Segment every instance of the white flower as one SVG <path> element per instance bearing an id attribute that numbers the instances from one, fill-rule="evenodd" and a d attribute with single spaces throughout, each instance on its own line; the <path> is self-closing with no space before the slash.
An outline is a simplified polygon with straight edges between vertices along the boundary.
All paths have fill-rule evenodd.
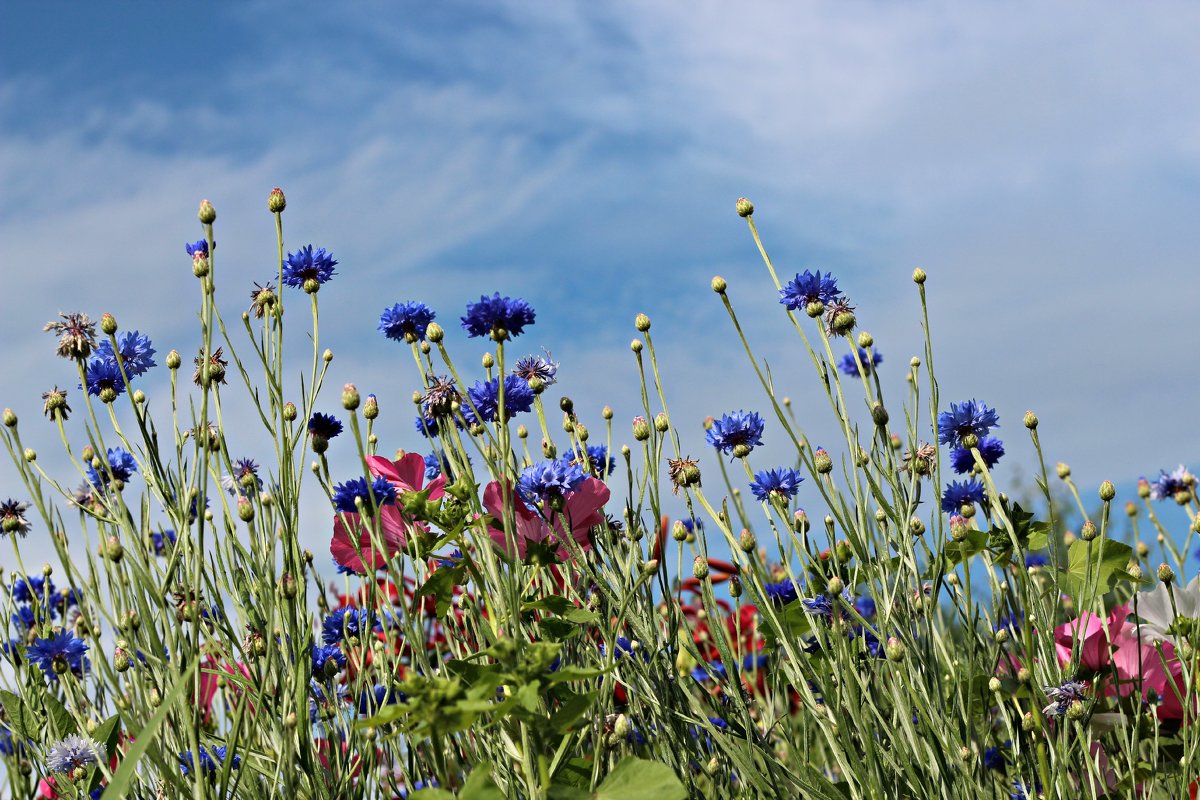
<path id="1" fill-rule="evenodd" d="M 1167 584 L 1161 583 L 1151 590 L 1138 593 L 1135 598 L 1134 611 L 1142 620 L 1139 630 L 1141 641 L 1150 643 L 1163 640 L 1175 643 L 1175 637 L 1167 633 L 1178 616 L 1188 618 L 1200 618 L 1200 574 L 1185 587 L 1175 585 L 1169 594 Z M 1175 595 L 1173 605 L 1171 594 Z"/>
<path id="2" fill-rule="evenodd" d="M 105 747 L 89 739 L 71 734 L 51 747 L 46 758 L 46 766 L 49 771 L 60 773 L 70 773 L 81 767 L 96 763 L 104 758 L 105 752 Z"/>

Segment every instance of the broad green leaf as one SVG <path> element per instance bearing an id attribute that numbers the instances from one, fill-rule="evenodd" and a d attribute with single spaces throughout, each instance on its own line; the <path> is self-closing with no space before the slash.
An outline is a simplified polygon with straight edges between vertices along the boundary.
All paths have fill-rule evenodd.
<path id="1" fill-rule="evenodd" d="M 951 564 L 958 564 L 987 548 L 989 536 L 985 531 L 971 530 L 962 542 L 948 541 L 944 546 L 944 554 Z"/>
<path id="2" fill-rule="evenodd" d="M 47 689 L 43 696 L 44 705 L 57 739 L 61 739 L 69 735 L 79 734 L 78 726 L 74 718 L 51 691 Z"/>
<path id="3" fill-rule="evenodd" d="M 594 795 L 595 800 L 685 800 L 688 792 L 673 770 L 664 764 L 652 762 L 632 757 L 628 757 L 621 761 L 597 789 Z"/>
<path id="4" fill-rule="evenodd" d="M 1098 539 L 1088 542 L 1077 538 L 1068 549 L 1068 566 L 1060 575 L 1059 583 L 1067 593 L 1079 603 L 1087 599 L 1081 597 L 1086 584 L 1088 591 L 1094 591 L 1098 597 L 1113 589 L 1126 567 L 1133 558 L 1133 550 L 1129 545 L 1106 539 Z"/>
<path id="5" fill-rule="evenodd" d="M 105 747 L 105 752 L 110 755 L 115 752 L 119 740 L 120 724 L 120 715 L 114 715 L 103 723 L 96 731 L 93 738 Z M 98 788 L 103 777 L 103 773 L 99 770 L 94 770 L 89 778 L 88 793 Z"/>
<path id="6" fill-rule="evenodd" d="M 468 778 L 459 794 L 459 800 L 504 800 L 505 796 L 491 777 L 491 764 L 483 763 L 476 767 Z"/>
<path id="7" fill-rule="evenodd" d="M 40 739 L 42 724 L 37 714 L 17 695 L 8 691 L 0 691 L 0 703 L 5 711 L 9 727 L 23 739 Z"/>

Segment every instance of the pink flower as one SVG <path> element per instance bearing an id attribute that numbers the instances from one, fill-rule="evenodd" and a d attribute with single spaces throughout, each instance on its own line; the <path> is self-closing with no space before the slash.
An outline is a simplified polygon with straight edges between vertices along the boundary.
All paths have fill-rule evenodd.
<path id="1" fill-rule="evenodd" d="M 252 680 L 248 665 L 242 662 L 237 662 L 236 667 L 229 663 L 219 664 L 215 658 L 210 657 L 202 665 L 196 701 L 198 706 L 203 710 L 203 720 L 207 723 L 212 717 L 212 706 L 219 686 L 220 680 L 217 671 L 219 669 L 232 676 L 236 676 L 240 672 L 245 679 Z M 235 694 L 239 691 L 240 687 L 236 682 L 229 680 L 228 684 Z"/>
<path id="2" fill-rule="evenodd" d="M 1184 719 L 1183 699 L 1187 698 L 1188 688 L 1182 676 L 1182 665 L 1171 642 L 1164 641 L 1160 643 L 1144 642 L 1138 637 L 1136 627 L 1130 625 L 1114 643 L 1116 647 L 1112 660 L 1120 681 L 1118 690 L 1121 696 L 1129 695 L 1136 687 L 1144 698 L 1151 689 L 1162 699 L 1157 716 L 1166 719 Z M 1196 705 L 1195 691 L 1193 691 L 1192 706 Z"/>
<path id="3" fill-rule="evenodd" d="M 1064 666 L 1070 662 L 1075 642 L 1079 639 L 1079 666 L 1084 669 L 1098 671 L 1105 669 L 1110 662 L 1110 642 L 1120 636 L 1124 630 L 1129 612 L 1128 606 L 1116 606 L 1105 621 L 1086 611 L 1079 617 L 1055 628 L 1055 646 L 1060 664 Z"/>
<path id="4" fill-rule="evenodd" d="M 396 503 L 386 504 L 379 509 L 377 522 L 382 546 L 377 548 L 372 540 L 371 530 L 362 521 L 358 512 L 335 515 L 333 536 L 330 548 L 335 561 L 340 565 L 364 574 L 383 567 L 397 553 L 405 548 L 410 534 L 428 531 L 427 525 L 404 517 L 399 498 Z M 425 468 L 423 456 L 410 452 L 394 462 L 380 456 L 368 456 L 367 465 L 372 477 L 385 479 L 396 488 L 398 499 L 403 492 L 422 491 Z M 429 484 L 429 500 L 436 501 L 444 495 L 445 475 L 440 475 Z"/>
<path id="5" fill-rule="evenodd" d="M 564 517 L 570 526 L 570 535 L 584 551 L 590 548 L 589 533 L 593 527 L 603 522 L 602 506 L 610 499 L 610 489 L 601 481 L 589 476 L 565 497 L 565 506 L 561 512 L 552 512 L 552 525 L 524 504 L 516 495 L 510 482 L 506 482 L 507 491 L 502 491 L 501 483 L 493 481 L 485 488 L 483 502 L 487 511 L 494 519 L 489 532 L 496 545 L 511 556 L 510 542 L 503 528 L 505 498 L 512 509 L 515 522 L 514 537 L 518 556 L 524 561 L 530 543 L 539 544 L 552 538 L 561 543 L 556 551 L 559 560 L 569 560 L 571 555 L 565 544 L 567 534 L 562 523 Z"/>

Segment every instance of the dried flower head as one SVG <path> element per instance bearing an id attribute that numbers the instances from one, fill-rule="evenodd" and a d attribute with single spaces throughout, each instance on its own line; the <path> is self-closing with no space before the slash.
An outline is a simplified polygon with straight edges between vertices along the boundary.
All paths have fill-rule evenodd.
<path id="1" fill-rule="evenodd" d="M 48 322 L 43 330 L 53 332 L 60 336 L 56 352 L 59 357 L 70 359 L 86 359 L 96 346 L 96 324 L 85 314 L 76 312 L 68 314 L 60 312 L 61 321 Z"/>
<path id="2" fill-rule="evenodd" d="M 59 419 L 66 421 L 71 410 L 66 400 L 67 392 L 55 386 L 52 390 L 43 393 L 42 398 L 44 402 L 43 411 L 46 417 L 54 420 Z"/>

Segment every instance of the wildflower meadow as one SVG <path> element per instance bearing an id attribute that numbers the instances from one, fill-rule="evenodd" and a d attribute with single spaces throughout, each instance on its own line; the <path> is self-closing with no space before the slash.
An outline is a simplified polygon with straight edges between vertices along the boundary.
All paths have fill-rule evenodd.
<path id="1" fill-rule="evenodd" d="M 276 188 L 266 200 L 278 247 L 252 259 L 274 266 L 263 275 L 223 274 L 216 209 L 203 201 L 196 240 L 181 245 L 162 291 L 197 299 L 195 339 L 168 343 L 104 312 L 47 310 L 45 358 L 58 358 L 62 380 L 43 394 L 44 419 L 4 412 L 0 435 L 20 481 L 0 487 L 0 601 L 7 630 L 0 640 L 0 755 L 9 798 L 411 798 L 415 800 L 674 800 L 678 798 L 1195 798 L 1200 769 L 1196 681 L 1200 594 L 1193 543 L 1200 526 L 1196 476 L 1183 467 L 1136 465 L 1153 476 L 1124 498 L 1112 483 L 1077 487 L 1066 464 L 1046 466 L 1036 413 L 994 409 L 985 398 L 940 395 L 927 303 L 938 303 L 937 276 L 915 269 L 911 294 L 893 301 L 911 308 L 913 340 L 877 344 L 851 287 L 834 274 L 776 269 L 746 198 L 735 205 L 764 269 L 760 287 L 736 287 L 712 276 L 711 289 L 757 378 L 735 407 L 711 407 L 707 421 L 671 415 L 672 365 L 657 358 L 650 317 L 629 320 L 642 413 L 622 420 L 600 398 L 560 394 L 553 342 L 538 340 L 540 309 L 496 286 L 436 310 L 413 296 L 380 297 L 379 335 L 395 342 L 396 362 L 341 387 L 325 385 L 332 353 L 321 348 L 321 297 L 353 289 L 354 266 L 285 225 L 286 196 Z M 841 438 L 819 446 L 774 380 L 738 316 L 774 314 L 795 343 L 790 364 Z M 1030 486 L 998 484 L 991 472 L 1016 437 L 1029 439 L 1041 465 Z M 356 387 L 387 383 L 412 393 L 411 407 L 387 408 Z M 482 349 L 451 353 L 445 329 L 457 326 Z M 46 471 L 37 451 L 62 447 L 71 469 Z M 884 396 L 880 369 L 906 375 L 904 396 Z M 54 547 L 54 564 L 29 559 L 31 540 Z M 169 375 L 169 392 L 141 388 L 149 372 Z M 680 430 L 703 431 L 704 450 L 689 453 Z M 3 388 L 13 398 L 43 391 L 16 379 Z M 303 548 L 301 532 L 320 531 L 324 549 Z M 330 466 L 335 451 L 357 465 L 348 472 Z"/>

